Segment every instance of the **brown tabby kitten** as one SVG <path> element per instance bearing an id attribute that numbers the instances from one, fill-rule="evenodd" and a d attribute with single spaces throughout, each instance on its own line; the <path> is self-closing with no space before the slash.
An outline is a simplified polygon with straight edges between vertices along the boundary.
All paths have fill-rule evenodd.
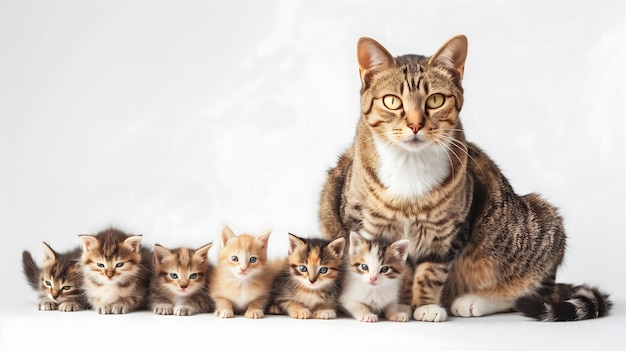
<path id="1" fill-rule="evenodd" d="M 87 305 L 81 285 L 81 276 L 78 265 L 81 251 L 79 247 L 70 251 L 63 253 L 57 253 L 50 246 L 44 242 L 43 244 L 44 250 L 43 266 L 40 268 L 34 261 L 29 251 L 23 251 L 22 258 L 22 264 L 23 272 L 30 286 L 38 293 L 40 298 L 39 309 L 43 311 L 56 310 L 64 312 L 77 311 L 86 309 Z"/>
<path id="2" fill-rule="evenodd" d="M 290 233 L 289 238 L 290 246 L 286 264 L 279 274 L 273 286 L 272 293 L 272 303 L 270 307 L 270 312 L 276 314 L 286 314 L 293 318 L 302 319 L 314 318 L 319 319 L 334 319 L 337 315 L 338 298 L 343 274 L 345 269 L 342 258 L 344 253 L 345 239 L 341 237 L 331 241 L 319 238 L 302 238 Z"/>
<path id="3" fill-rule="evenodd" d="M 210 295 L 216 303 L 215 316 L 222 318 L 232 318 L 236 314 L 244 313 L 245 317 L 255 319 L 262 318 L 269 299 L 270 289 L 278 270 L 278 261 L 269 261 L 267 255 L 267 246 L 271 231 L 267 231 L 255 237 L 248 234 L 236 235 L 228 226 L 224 226 L 221 235 L 221 243 L 218 255 L 218 260 L 214 273 L 210 278 Z"/>
<path id="4" fill-rule="evenodd" d="M 154 245 L 154 270 L 150 285 L 149 304 L 150 309 L 156 314 L 163 315 L 172 315 L 187 316 L 199 313 L 211 312 L 214 308 L 214 304 L 208 293 L 208 280 L 211 270 L 211 265 L 208 258 L 208 252 L 213 243 L 209 243 L 195 250 L 187 248 L 178 248 L 170 250 L 158 244 Z"/>
<path id="5" fill-rule="evenodd" d="M 339 300 L 343 309 L 358 321 L 367 322 L 377 322 L 379 315 L 383 314 L 390 321 L 402 322 L 409 321 L 411 314 L 411 296 L 412 268 L 407 262 L 409 239 L 401 239 L 394 242 L 389 242 L 381 237 L 368 240 L 356 232 L 351 232 L 348 259 L 348 269 Z"/>
<path id="6" fill-rule="evenodd" d="M 413 318 L 422 321 L 445 321 L 448 312 L 458 316 L 478 316 L 516 309 L 541 320 L 576 320 L 607 315 L 611 305 L 606 294 L 585 286 L 575 287 L 555 284 L 556 271 L 563 258 L 566 238 L 562 220 L 556 208 L 536 194 L 518 196 L 497 166 L 481 149 L 466 140 L 459 115 L 463 102 L 462 80 L 467 52 L 466 36 L 457 36 L 450 39 L 433 56 L 407 55 L 394 57 L 381 45 L 371 38 L 361 38 L 356 46 L 361 80 L 361 114 L 353 144 L 339 159 L 336 166 L 330 170 L 321 195 L 319 213 L 321 230 L 326 238 L 347 237 L 351 231 L 391 240 L 410 239 L 409 255 L 416 265 L 412 298 Z"/>
<path id="7" fill-rule="evenodd" d="M 83 277 L 85 292 L 89 303 L 99 314 L 124 314 L 145 307 L 152 268 L 152 253 L 141 245 L 142 235 L 130 235 L 120 230 L 113 228 L 109 228 L 94 235 L 79 235 L 83 245 L 83 252 L 81 258 L 81 269 Z"/>

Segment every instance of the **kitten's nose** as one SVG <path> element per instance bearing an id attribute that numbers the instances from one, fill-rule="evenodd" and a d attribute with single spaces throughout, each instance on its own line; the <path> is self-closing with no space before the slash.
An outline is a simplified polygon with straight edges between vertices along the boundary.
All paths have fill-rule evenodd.
<path id="1" fill-rule="evenodd" d="M 60 291 L 58 290 L 53 290 L 55 289 L 51 290 L 51 296 L 54 298 L 52 299 L 56 299 L 60 294 Z"/>
<path id="2" fill-rule="evenodd" d="M 108 271 L 107 270 L 106 275 L 108 278 L 112 278 L 114 275 L 114 271 Z"/>

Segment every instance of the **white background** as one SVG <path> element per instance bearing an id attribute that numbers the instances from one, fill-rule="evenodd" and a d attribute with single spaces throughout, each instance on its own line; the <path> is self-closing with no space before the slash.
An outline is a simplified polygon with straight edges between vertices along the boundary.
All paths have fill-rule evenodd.
<path id="1" fill-rule="evenodd" d="M 321 349 L 346 343 L 351 349 L 461 347 L 468 348 L 616 347 L 625 324 L 624 238 L 625 199 L 626 103 L 626 1 L 484 1 L 209 1 L 50 1 L 0 0 L 0 218 L 2 277 L 0 348 L 7 351 L 42 345 L 50 349 L 103 349 L 123 345 L 211 348 L 217 344 L 238 349 Z M 538 323 L 514 313 L 474 319 L 451 318 L 446 324 L 382 322 L 371 326 L 351 320 L 297 321 L 281 316 L 252 321 L 241 317 L 225 321 L 208 314 L 192 317 L 163 317 L 141 312 L 120 316 L 101 316 L 92 311 L 69 313 L 36 311 L 36 294 L 27 286 L 20 269 L 21 253 L 25 248 L 41 261 L 43 240 L 60 252 L 80 244 L 77 235 L 96 232 L 111 224 L 144 237 L 145 245 L 198 247 L 212 241 L 215 255 L 221 227 L 227 223 L 235 232 L 257 234 L 271 228 L 270 253 L 286 254 L 288 232 L 306 236 L 318 235 L 318 196 L 327 170 L 351 142 L 359 115 L 359 81 L 355 47 L 359 36 L 371 36 L 395 55 L 410 53 L 430 55 L 450 37 L 464 33 L 470 41 L 464 80 L 465 102 L 461 115 L 468 139 L 478 144 L 496 161 L 519 193 L 539 192 L 561 209 L 569 236 L 566 258 L 557 278 L 562 282 L 594 284 L 611 293 L 616 305 L 610 318 L 574 323 Z"/>

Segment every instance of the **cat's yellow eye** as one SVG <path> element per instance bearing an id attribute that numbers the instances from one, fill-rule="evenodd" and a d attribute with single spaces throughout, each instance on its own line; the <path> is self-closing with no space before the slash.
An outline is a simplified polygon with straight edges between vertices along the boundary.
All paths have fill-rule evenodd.
<path id="1" fill-rule="evenodd" d="M 430 109 L 435 109 L 441 107 L 445 101 L 445 97 L 443 94 L 437 93 L 428 97 L 427 101 L 426 102 L 426 107 Z"/>
<path id="2" fill-rule="evenodd" d="M 382 99 L 382 101 L 385 107 L 391 110 L 397 110 L 402 107 L 402 102 L 400 98 L 394 95 L 385 95 Z"/>

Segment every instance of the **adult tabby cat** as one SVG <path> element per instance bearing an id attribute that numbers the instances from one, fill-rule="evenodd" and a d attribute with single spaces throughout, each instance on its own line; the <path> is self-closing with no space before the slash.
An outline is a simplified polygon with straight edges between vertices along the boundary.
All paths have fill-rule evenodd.
<path id="1" fill-rule="evenodd" d="M 38 307 L 41 311 L 58 310 L 64 312 L 77 311 L 82 310 L 88 307 L 84 297 L 81 282 L 82 280 L 78 265 L 81 252 L 79 247 L 63 253 L 58 253 L 51 248 L 46 242 L 43 243 L 44 253 L 42 268 L 37 265 L 28 251 L 23 251 L 22 260 L 22 264 L 23 272 L 29 284 L 35 291 L 39 293 L 40 301 Z"/>
<path id="2" fill-rule="evenodd" d="M 345 243 L 345 238 L 338 238 L 332 241 L 319 238 L 301 238 L 289 232 L 289 253 L 283 268 L 275 280 L 272 290 L 272 302 L 269 309 L 270 313 L 279 314 L 287 313 L 291 318 L 302 319 L 333 319 L 337 317 L 338 299 L 345 269 L 343 259 Z"/>
<path id="3" fill-rule="evenodd" d="M 212 246 L 212 242 L 197 249 L 183 247 L 168 249 L 158 244 L 154 245 L 154 268 L 149 291 L 149 307 L 155 314 L 187 316 L 199 313 L 211 312 L 214 308 L 214 303 L 209 295 L 209 287 L 208 282 L 212 267 L 208 257 L 208 251 Z"/>
<path id="4" fill-rule="evenodd" d="M 409 55 L 394 57 L 381 45 L 371 38 L 361 38 L 356 46 L 361 82 L 361 114 L 353 143 L 329 172 L 321 194 L 319 211 L 320 227 L 325 238 L 347 237 L 350 231 L 391 240 L 410 238 L 409 255 L 416 265 L 412 293 L 413 318 L 420 321 L 445 321 L 449 312 L 457 316 L 479 316 L 516 309 L 540 320 L 580 320 L 606 315 L 612 305 L 607 295 L 592 287 L 555 284 L 556 271 L 563 258 L 566 238 L 562 220 L 556 208 L 536 194 L 518 196 L 497 166 L 481 149 L 466 140 L 459 114 L 463 104 L 462 80 L 467 52 L 466 36 L 456 36 L 447 41 L 433 56 Z"/>
<path id="5" fill-rule="evenodd" d="M 109 228 L 94 235 L 79 235 L 83 245 L 83 250 L 81 258 L 81 268 L 84 284 L 84 288 L 89 304 L 100 314 L 124 314 L 145 307 L 147 299 L 152 267 L 152 254 L 149 249 L 141 245 L 142 235 L 131 235 L 114 228 Z"/>

